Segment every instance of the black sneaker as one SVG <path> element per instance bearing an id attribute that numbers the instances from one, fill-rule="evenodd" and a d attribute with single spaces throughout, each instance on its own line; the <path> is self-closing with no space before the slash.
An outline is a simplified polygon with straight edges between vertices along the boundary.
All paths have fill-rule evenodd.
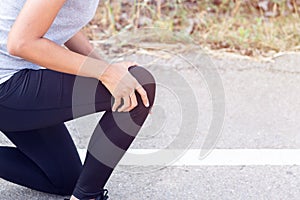
<path id="1" fill-rule="evenodd" d="M 107 189 L 104 189 L 98 193 L 100 194 L 94 199 L 97 200 L 107 200 L 109 198 L 108 195 L 108 190 Z M 63 199 L 66 200 L 71 200 L 69 199 Z M 88 198 L 87 200 L 89 200 Z"/>
<path id="2" fill-rule="evenodd" d="M 101 193 L 97 198 L 96 196 L 96 200 L 107 200 L 109 198 L 108 194 L 108 190 L 107 189 L 103 189 L 101 192 Z"/>

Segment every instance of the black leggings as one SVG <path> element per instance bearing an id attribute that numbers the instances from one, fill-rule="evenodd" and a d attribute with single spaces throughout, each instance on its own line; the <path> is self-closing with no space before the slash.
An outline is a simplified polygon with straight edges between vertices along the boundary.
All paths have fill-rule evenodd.
<path id="1" fill-rule="evenodd" d="M 113 99 L 110 93 L 103 84 L 95 79 L 71 75 L 50 70 L 36 70 L 24 69 L 15 74 L 12 78 L 0 85 L 0 130 L 13 142 L 16 147 L 0 147 L 0 177 L 9 181 L 37 190 L 49 193 L 63 195 L 73 195 L 80 199 L 94 198 L 105 185 L 113 170 L 134 139 L 145 120 L 154 101 L 155 91 L 155 84 L 153 76 L 146 70 L 141 67 L 134 66 L 129 68 L 129 72 L 137 79 L 147 92 L 150 103 L 149 109 L 144 106 L 138 93 L 137 94 L 138 106 L 129 112 L 111 112 Z M 95 112 L 106 111 L 101 119 L 90 140 L 87 154 L 83 167 L 73 141 L 63 122 Z"/>

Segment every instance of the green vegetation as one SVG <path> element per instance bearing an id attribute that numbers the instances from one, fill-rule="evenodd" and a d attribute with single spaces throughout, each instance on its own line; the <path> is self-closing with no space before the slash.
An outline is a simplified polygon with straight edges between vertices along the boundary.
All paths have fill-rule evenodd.
<path id="1" fill-rule="evenodd" d="M 300 1 L 294 0 L 234 0 L 130 0 L 103 0 L 99 6 L 96 16 L 85 29 L 91 39 L 103 39 L 122 32 L 129 32 L 128 37 L 137 37 L 138 33 L 147 30 L 144 34 L 143 39 L 148 41 L 169 43 L 180 42 L 184 42 L 189 39 L 193 39 L 196 44 L 213 49 L 218 49 L 250 56 L 265 55 L 271 55 L 278 52 L 287 51 L 298 51 L 300 48 L 300 17 L 299 15 Z"/>

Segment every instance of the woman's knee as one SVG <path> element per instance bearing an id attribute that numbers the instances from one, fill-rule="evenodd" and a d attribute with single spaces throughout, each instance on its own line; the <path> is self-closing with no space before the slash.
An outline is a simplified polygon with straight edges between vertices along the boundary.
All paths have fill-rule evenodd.
<path id="1" fill-rule="evenodd" d="M 148 99 L 149 99 L 149 104 L 150 104 L 149 108 L 153 106 L 155 97 L 156 85 L 155 79 L 154 78 L 152 74 L 146 69 L 142 67 L 138 66 L 134 66 L 129 68 L 129 71 L 137 80 L 143 87 L 146 90 Z M 138 94 L 137 100 L 138 99 L 138 104 L 142 103 L 141 99 Z"/>

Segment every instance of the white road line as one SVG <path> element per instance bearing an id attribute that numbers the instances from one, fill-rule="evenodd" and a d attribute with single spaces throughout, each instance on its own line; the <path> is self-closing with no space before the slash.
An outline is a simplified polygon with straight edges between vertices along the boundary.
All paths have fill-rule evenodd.
<path id="1" fill-rule="evenodd" d="M 124 165 L 149 166 L 149 165 L 176 166 L 225 166 L 248 165 L 300 165 L 300 149 L 216 149 L 211 152 L 207 157 L 203 159 L 199 159 L 200 149 L 192 149 L 188 150 L 182 155 L 178 157 L 181 151 L 171 150 L 149 149 L 129 149 L 122 159 L 119 164 Z M 84 160 L 86 149 L 78 149 L 79 153 L 82 160 Z"/>

